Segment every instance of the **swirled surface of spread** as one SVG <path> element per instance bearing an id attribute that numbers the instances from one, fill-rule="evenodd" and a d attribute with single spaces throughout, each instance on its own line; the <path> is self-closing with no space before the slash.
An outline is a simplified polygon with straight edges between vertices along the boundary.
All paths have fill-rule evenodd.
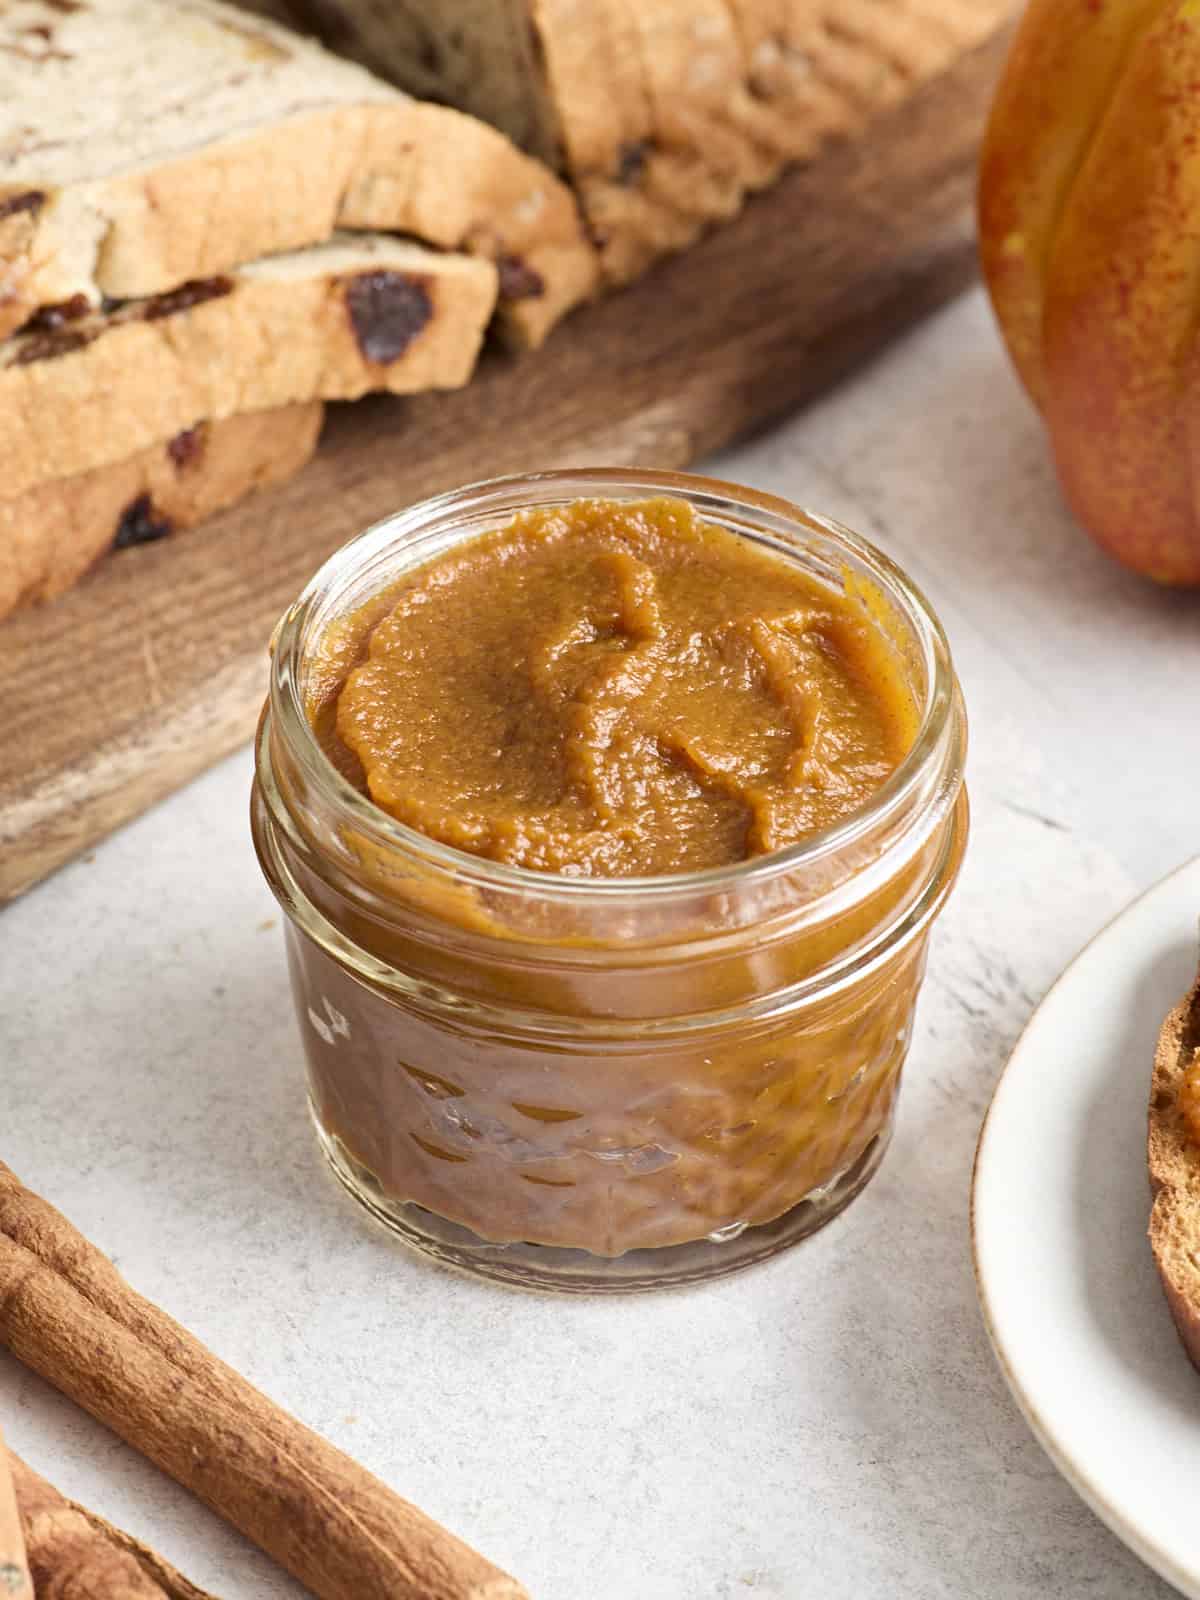
<path id="1" fill-rule="evenodd" d="M 336 703 L 336 738 L 357 762 L 365 789 L 378 806 L 431 839 L 508 864 L 569 875 L 619 877 L 681 872 L 728 865 L 793 844 L 858 809 L 900 763 L 915 737 L 917 714 L 905 674 L 886 635 L 860 596 L 826 586 L 757 544 L 705 522 L 683 501 L 662 499 L 627 503 L 597 500 L 522 512 L 505 528 L 468 542 L 414 570 L 388 596 L 389 609 L 359 627 L 358 662 L 344 677 Z"/>

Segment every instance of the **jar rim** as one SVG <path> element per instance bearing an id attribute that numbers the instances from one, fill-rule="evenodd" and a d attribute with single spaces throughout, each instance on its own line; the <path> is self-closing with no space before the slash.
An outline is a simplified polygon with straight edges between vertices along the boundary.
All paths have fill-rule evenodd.
<path id="1" fill-rule="evenodd" d="M 330 554 L 277 624 L 271 642 L 270 713 L 311 784 L 359 831 L 390 849 L 420 856 L 425 864 L 443 868 L 463 884 L 528 893 L 578 907 L 634 895 L 654 902 L 763 886 L 778 878 L 822 866 L 904 812 L 952 735 L 960 705 L 948 641 L 936 613 L 917 584 L 872 542 L 840 523 L 774 495 L 716 478 L 656 469 L 582 468 L 509 475 L 477 481 L 420 501 L 371 525 Z M 321 608 L 337 585 L 440 517 L 476 512 L 519 491 L 542 492 L 538 504 L 564 503 L 593 495 L 624 500 L 663 494 L 688 501 L 704 517 L 728 528 L 730 512 L 747 512 L 776 553 L 787 556 L 786 539 L 799 555 L 798 530 L 814 538 L 829 552 L 850 554 L 900 613 L 919 649 L 925 676 L 925 697 L 918 731 L 904 759 L 862 806 L 830 825 L 776 851 L 726 865 L 687 872 L 625 877 L 574 876 L 495 861 L 437 841 L 391 816 L 352 785 L 337 769 L 314 734 L 304 700 L 302 668 Z M 511 515 L 533 501 L 514 500 L 496 506 L 496 515 Z"/>

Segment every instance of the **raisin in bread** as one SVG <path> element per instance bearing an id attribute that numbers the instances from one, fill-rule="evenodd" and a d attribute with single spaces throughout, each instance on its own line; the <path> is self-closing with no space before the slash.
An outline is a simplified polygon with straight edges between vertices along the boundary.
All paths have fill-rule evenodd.
<path id="1" fill-rule="evenodd" d="M 248 414 L 216 422 L 201 421 L 121 461 L 43 484 L 0 502 L 0 618 L 23 605 L 45 601 L 71 586 L 106 552 L 128 548 L 192 526 L 258 489 L 291 477 L 309 460 L 316 446 L 324 408 L 317 401 L 274 410 Z"/>
<path id="2" fill-rule="evenodd" d="M 787 163 L 810 156 L 831 136 L 852 132 L 1015 13 L 1018 0 L 243 0 L 252 10 L 264 5 L 314 30 L 328 43 L 416 93 L 453 104 L 491 123 L 539 158 L 566 171 L 578 192 L 609 281 L 626 281 L 658 256 L 688 244 L 706 224 L 735 213 L 746 193 L 771 181 Z"/>
<path id="3" fill-rule="evenodd" d="M 320 398 L 355 398 L 373 389 L 402 393 L 462 386 L 470 376 L 496 297 L 497 268 L 478 258 L 437 253 L 385 236 L 338 235 L 323 245 L 275 256 L 158 296 L 97 313 L 70 306 L 45 314 L 0 346 L 0 455 L 6 465 L 0 497 L 11 497 L 48 481 L 101 467 L 170 438 L 199 418 L 214 420 Z"/>
<path id="4" fill-rule="evenodd" d="M 12 331 L 39 307 L 76 298 L 144 298 L 257 258 L 323 241 L 339 226 L 408 233 L 438 246 L 492 256 L 505 274 L 505 318 L 519 341 L 535 343 L 562 312 L 591 291 L 597 270 L 573 198 L 560 180 L 493 129 L 447 107 L 425 105 L 282 27 L 213 0 L 8 0 L 0 9 L 0 334 Z"/>
<path id="5" fill-rule="evenodd" d="M 1154 1201 L 1148 1233 L 1162 1284 L 1182 1341 L 1193 1363 L 1200 1369 L 1200 979 L 1189 995 L 1169 1016 L 1163 1028 L 1156 1053 L 1149 1115 L 1148 1162 Z"/>

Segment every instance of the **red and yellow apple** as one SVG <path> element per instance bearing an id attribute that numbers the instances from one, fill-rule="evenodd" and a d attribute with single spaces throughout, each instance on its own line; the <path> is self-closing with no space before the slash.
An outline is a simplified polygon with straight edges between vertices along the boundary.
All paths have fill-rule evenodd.
<path id="1" fill-rule="evenodd" d="M 1079 519 L 1101 545 L 1129 567 L 1167 584 L 1200 584 L 1200 0 L 1032 0 L 1018 30 L 992 109 L 982 156 L 979 203 L 981 260 L 996 313 L 1018 371 L 1045 420 L 1064 490 Z"/>

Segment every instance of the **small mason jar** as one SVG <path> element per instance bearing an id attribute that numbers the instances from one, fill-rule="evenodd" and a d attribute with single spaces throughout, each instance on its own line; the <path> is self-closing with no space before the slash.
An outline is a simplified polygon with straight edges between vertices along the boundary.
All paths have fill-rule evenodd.
<path id="1" fill-rule="evenodd" d="M 355 538 L 329 559 L 281 621 L 274 640 L 270 688 L 259 731 L 251 820 L 260 863 L 287 916 L 287 946 L 317 1135 L 336 1176 L 368 1210 L 419 1250 L 476 1274 L 531 1286 L 587 1291 L 642 1289 L 714 1277 L 775 1254 L 831 1220 L 874 1175 L 887 1144 L 931 927 L 956 877 L 967 836 L 964 710 L 943 631 L 922 594 L 885 556 L 851 531 L 776 498 L 709 479 L 661 472 L 598 470 L 531 475 L 477 484 L 415 505 Z M 526 510 L 591 497 L 622 501 L 665 495 L 689 500 L 701 517 L 740 535 L 850 598 L 885 638 L 921 714 L 918 734 L 903 763 L 859 811 L 799 844 L 730 866 L 670 876 L 610 879 L 559 876 L 485 860 L 426 838 L 381 811 L 334 766 L 314 728 L 313 705 L 329 691 L 340 628 L 407 572 Z"/>

